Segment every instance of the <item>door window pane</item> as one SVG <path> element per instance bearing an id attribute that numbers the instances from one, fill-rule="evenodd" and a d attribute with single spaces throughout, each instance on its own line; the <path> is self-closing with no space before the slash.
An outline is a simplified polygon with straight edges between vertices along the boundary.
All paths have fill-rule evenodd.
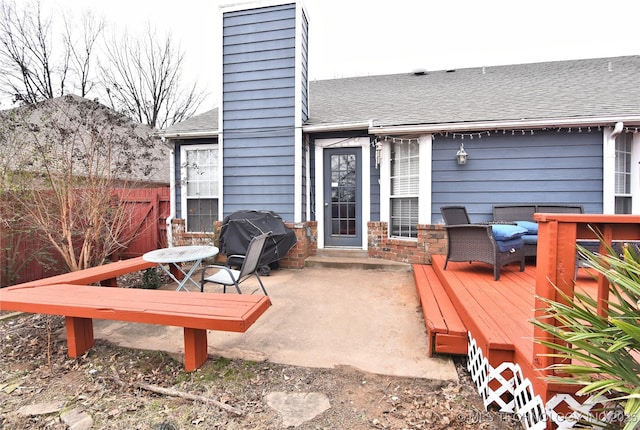
<path id="1" fill-rule="evenodd" d="M 332 218 L 331 227 L 331 234 L 338 235 L 356 235 L 356 201 L 357 183 L 356 156 L 353 154 L 338 154 L 331 156 L 331 214 Z"/>

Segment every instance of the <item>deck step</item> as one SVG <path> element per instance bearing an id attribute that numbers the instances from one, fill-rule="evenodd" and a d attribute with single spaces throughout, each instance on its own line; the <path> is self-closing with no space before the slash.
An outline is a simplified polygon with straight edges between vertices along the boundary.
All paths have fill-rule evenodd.
<path id="1" fill-rule="evenodd" d="M 499 281 L 495 281 L 491 275 L 493 270 L 491 266 L 479 263 L 473 264 L 466 262 L 449 262 L 447 270 L 443 270 L 445 255 L 432 255 L 432 268 L 468 331 L 475 340 L 490 364 L 495 367 L 504 362 L 515 362 L 516 344 L 522 342 L 531 347 L 532 326 L 528 321 L 528 311 L 534 307 L 533 296 L 517 294 L 507 286 L 526 275 L 516 270 L 505 270 Z M 467 286 L 474 285 L 473 289 Z"/>
<path id="2" fill-rule="evenodd" d="M 413 270 L 416 287 L 423 313 L 430 343 L 429 349 L 430 357 L 433 353 L 452 354 L 466 354 L 468 342 L 467 329 L 456 309 L 431 265 L 414 264 Z"/>

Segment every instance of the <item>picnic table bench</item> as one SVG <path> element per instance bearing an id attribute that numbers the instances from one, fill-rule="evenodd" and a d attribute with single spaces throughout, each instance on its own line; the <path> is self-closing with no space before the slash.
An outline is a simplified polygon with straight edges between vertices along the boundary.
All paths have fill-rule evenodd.
<path id="1" fill-rule="evenodd" d="M 187 371 L 198 369 L 207 359 L 207 330 L 245 332 L 272 304 L 267 296 L 120 288 L 92 286 L 86 284 L 106 281 L 108 286 L 115 286 L 115 278 L 120 275 L 156 266 L 140 258 L 134 258 L 0 289 L 0 310 L 6 310 L 57 315 L 65 316 L 68 353 L 70 357 L 80 356 L 94 345 L 93 319 L 113 320 L 184 327 L 184 364 Z"/>

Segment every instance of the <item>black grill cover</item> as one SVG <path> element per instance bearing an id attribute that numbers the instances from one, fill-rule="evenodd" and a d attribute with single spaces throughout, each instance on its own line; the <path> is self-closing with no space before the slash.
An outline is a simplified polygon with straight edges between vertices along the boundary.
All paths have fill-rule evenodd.
<path id="1" fill-rule="evenodd" d="M 292 247 L 296 244 L 297 240 L 294 231 L 286 227 L 280 216 L 270 211 L 240 210 L 228 215 L 223 221 L 220 234 L 220 251 L 222 255 L 228 256 L 236 254 L 245 256 L 250 240 L 254 237 L 263 233 L 272 232 L 272 236 L 267 239 L 259 265 L 266 266 L 276 262 L 285 256 Z"/>

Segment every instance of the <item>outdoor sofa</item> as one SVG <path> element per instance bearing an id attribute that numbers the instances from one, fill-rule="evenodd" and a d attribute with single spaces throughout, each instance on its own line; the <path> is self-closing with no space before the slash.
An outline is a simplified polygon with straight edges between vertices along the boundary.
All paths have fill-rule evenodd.
<path id="1" fill-rule="evenodd" d="M 524 243 L 523 250 L 525 257 L 535 257 L 537 252 L 538 227 L 532 216 L 536 213 L 573 213 L 580 214 L 585 212 L 582 205 L 541 204 L 540 204 L 527 204 L 523 205 L 493 205 L 493 220 L 496 222 L 514 222 L 519 226 L 526 229 L 527 233 L 521 237 Z"/>

